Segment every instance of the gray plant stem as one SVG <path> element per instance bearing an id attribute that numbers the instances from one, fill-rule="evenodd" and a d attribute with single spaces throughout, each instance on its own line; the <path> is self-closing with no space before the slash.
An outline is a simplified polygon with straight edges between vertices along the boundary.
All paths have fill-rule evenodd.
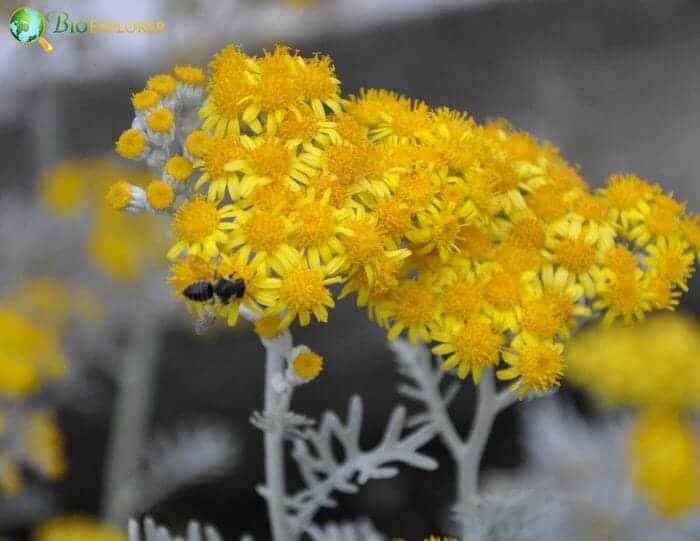
<path id="1" fill-rule="evenodd" d="M 478 518 L 478 487 L 480 463 L 496 417 L 499 413 L 517 400 L 517 394 L 506 391 L 496 392 L 493 368 L 483 368 L 480 384 L 476 386 L 477 392 L 477 401 L 475 415 L 468 436 L 462 439 L 454 425 L 438 390 L 434 384 L 423 387 L 431 417 L 435 420 L 442 440 L 449 451 L 455 463 L 457 483 L 456 494 L 456 515 L 460 517 L 461 541 L 481 541 L 483 534 L 480 528 Z M 424 375 L 423 381 L 430 381 Z"/>
<path id="2" fill-rule="evenodd" d="M 265 474 L 267 493 L 267 504 L 269 520 L 273 541 L 288 541 L 292 538 L 286 510 L 286 483 L 283 422 L 285 414 L 288 410 L 291 397 L 291 391 L 281 393 L 273 387 L 273 377 L 283 372 L 285 362 L 282 356 L 270 348 L 266 348 L 265 390 L 264 404 L 267 417 L 278 420 L 270 430 L 265 431 L 264 440 Z"/>
<path id="3" fill-rule="evenodd" d="M 126 480 L 138 470 L 140 456 L 144 447 L 153 394 L 152 389 L 157 366 L 159 337 L 154 326 L 140 318 L 134 318 L 129 329 L 128 343 L 122 365 L 118 373 L 116 404 L 114 409 L 111 432 L 106 457 L 106 465 L 103 487 L 102 515 L 106 521 L 119 527 L 123 526 L 134 511 L 132 499 L 129 492 L 121 490 Z"/>

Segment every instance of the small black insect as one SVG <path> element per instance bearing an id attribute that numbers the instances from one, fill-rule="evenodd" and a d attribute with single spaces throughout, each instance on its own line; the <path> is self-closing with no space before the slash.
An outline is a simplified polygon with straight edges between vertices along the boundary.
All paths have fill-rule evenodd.
<path id="1" fill-rule="evenodd" d="M 206 281 L 199 281 L 190 285 L 183 291 L 183 295 L 190 300 L 198 302 L 206 302 L 210 300 L 214 297 L 214 285 Z"/>
<path id="2" fill-rule="evenodd" d="M 245 281 L 239 278 L 234 280 L 222 277 L 217 279 L 215 283 L 202 280 L 189 285 L 182 293 L 187 299 L 197 302 L 208 302 L 215 299 L 226 305 L 234 298 L 242 298 L 245 293 Z"/>
<path id="3" fill-rule="evenodd" d="M 232 298 L 242 298 L 245 293 L 245 281 L 239 278 L 234 280 L 230 280 L 226 278 L 220 278 L 214 286 L 214 294 L 220 299 L 223 304 L 228 304 Z"/>

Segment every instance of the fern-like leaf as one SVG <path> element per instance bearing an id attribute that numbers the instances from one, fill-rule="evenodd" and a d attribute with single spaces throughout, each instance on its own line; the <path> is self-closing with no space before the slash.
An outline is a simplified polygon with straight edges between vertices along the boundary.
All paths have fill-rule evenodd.
<path id="1" fill-rule="evenodd" d="M 304 432 L 304 438 L 295 440 L 293 454 L 306 487 L 287 500 L 291 523 L 296 533 L 307 530 L 314 515 L 320 507 L 334 507 L 337 503 L 332 496 L 333 492 L 356 493 L 361 485 L 372 479 L 383 479 L 395 476 L 399 472 L 395 464 L 402 463 L 421 469 L 435 469 L 438 465 L 434 459 L 417 451 L 434 437 L 434 428 L 428 424 L 402 437 L 406 427 L 406 412 L 404 407 L 397 407 L 392 413 L 380 443 L 372 449 L 364 451 L 360 448 L 360 437 L 362 426 L 363 410 L 361 398 L 355 395 L 350 402 L 347 420 L 344 424 L 333 412 L 325 412 L 318 429 L 307 428 Z M 342 457 L 337 457 L 333 445 L 337 442 L 342 449 Z"/>
<path id="2" fill-rule="evenodd" d="M 167 527 L 159 526 L 150 518 L 147 518 L 143 521 L 143 525 L 133 519 L 129 521 L 128 529 L 129 541 L 223 541 L 223 539 L 216 529 L 211 526 L 202 527 L 197 521 L 190 521 L 187 528 L 187 532 L 184 537 L 171 534 Z"/>

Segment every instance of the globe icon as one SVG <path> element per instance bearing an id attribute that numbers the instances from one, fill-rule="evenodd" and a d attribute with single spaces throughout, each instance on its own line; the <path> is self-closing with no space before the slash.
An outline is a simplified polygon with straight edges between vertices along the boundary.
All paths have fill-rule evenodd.
<path id="1" fill-rule="evenodd" d="M 42 36 L 45 28 L 44 18 L 41 12 L 31 7 L 22 7 L 15 10 L 10 17 L 9 24 L 9 29 L 12 36 L 21 43 L 28 44 L 38 41 L 45 52 L 49 53 L 53 51 L 53 46 Z"/>

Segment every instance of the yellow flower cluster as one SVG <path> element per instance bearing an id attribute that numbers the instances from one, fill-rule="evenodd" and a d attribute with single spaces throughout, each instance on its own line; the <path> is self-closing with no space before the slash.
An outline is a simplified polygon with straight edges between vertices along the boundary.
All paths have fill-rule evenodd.
<path id="1" fill-rule="evenodd" d="M 99 522 L 97 520 L 84 516 L 77 515 L 73 516 L 58 516 L 50 519 L 43 524 L 36 530 L 33 538 L 37 541 L 127 541 L 127 537 L 121 530 Z"/>
<path id="2" fill-rule="evenodd" d="M 651 317 L 641 325 L 632 327 L 614 326 L 608 329 L 586 329 L 571 341 L 567 349 L 567 378 L 591 392 L 602 403 L 614 406 L 629 406 L 642 409 L 655 408 L 687 411 L 700 410 L 700 325 L 691 315 L 663 314 Z"/>
<path id="3" fill-rule="evenodd" d="M 339 283 L 340 297 L 353 293 L 392 340 L 406 331 L 411 341 L 438 342 L 433 351 L 445 357 L 443 368 L 478 382 L 483 367 L 507 364 L 498 374 L 522 393 L 545 391 L 559 382 L 564 370 L 563 347 L 571 328 L 601 313 L 604 322 L 641 320 L 652 309 L 674 308 L 691 272 L 700 241 L 699 221 L 660 188 L 631 175 L 613 175 L 604 189 L 593 192 L 553 146 L 498 121 L 480 125 L 465 113 L 439 108 L 383 90 L 368 90 L 344 100 L 329 56 L 304 57 L 282 45 L 258 58 L 229 45 L 211 60 L 197 126 L 188 111 L 161 91 L 150 107 L 169 107 L 174 113 L 174 138 L 182 150 L 175 150 L 139 120 L 143 115 L 137 106 L 134 126 L 121 136 L 116 149 L 124 156 L 164 162 L 162 178 L 177 195 L 168 209 L 150 203 L 150 210 L 170 214 L 174 243 L 168 254 L 174 260 L 171 281 L 179 295 L 192 283 L 230 276 L 244 279 L 247 291 L 243 300 L 220 304 L 216 310 L 234 325 L 241 301 L 265 317 L 279 316 L 281 330 L 294 322 L 326 321 Z M 124 184 L 117 208 L 132 209 L 138 204 L 130 187 Z M 144 142 L 126 153 L 125 144 L 133 139 Z"/>
<path id="4" fill-rule="evenodd" d="M 700 506 L 700 441 L 690 422 L 675 414 L 655 412 L 641 416 L 634 428 L 629 445 L 631 473 L 638 488 L 660 512 L 669 518 L 677 517 Z"/>
<path id="5" fill-rule="evenodd" d="M 138 184 L 145 184 L 148 177 L 145 170 L 126 168 L 107 158 L 90 158 L 67 161 L 48 171 L 39 184 L 40 198 L 49 211 L 59 219 L 67 219 L 81 211 L 92 211 L 90 230 L 85 240 L 85 253 L 90 263 L 107 277 L 119 283 L 133 283 L 148 274 L 161 259 L 158 253 L 163 247 L 162 233 L 154 216 L 144 215 L 132 218 L 114 212 L 103 196 L 113 183 L 127 177 Z"/>

